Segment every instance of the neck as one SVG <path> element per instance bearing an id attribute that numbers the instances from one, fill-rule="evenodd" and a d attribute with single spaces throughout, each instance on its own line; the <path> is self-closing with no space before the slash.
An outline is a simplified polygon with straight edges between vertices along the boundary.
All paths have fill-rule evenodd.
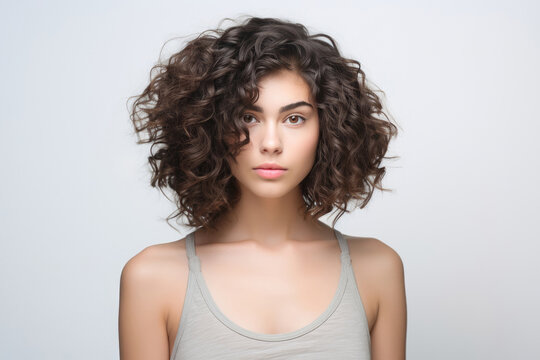
<path id="1" fill-rule="evenodd" d="M 257 196 L 253 193 L 243 192 L 241 198 L 234 208 L 218 221 L 216 233 L 209 234 L 209 238 L 222 242 L 235 241 L 252 241 L 265 248 L 277 248 L 285 246 L 291 240 L 302 240 L 312 238 L 313 234 L 320 233 L 328 228 L 325 224 L 304 215 L 305 207 L 300 188 L 296 187 L 293 191 L 281 197 L 273 198 Z"/>

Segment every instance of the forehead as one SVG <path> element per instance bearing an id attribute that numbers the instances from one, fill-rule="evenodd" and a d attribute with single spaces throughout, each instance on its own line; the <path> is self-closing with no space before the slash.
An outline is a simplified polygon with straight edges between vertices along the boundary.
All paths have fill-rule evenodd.
<path id="1" fill-rule="evenodd" d="M 311 94 L 311 90 L 307 82 L 296 72 L 288 70 L 279 70 L 263 77 L 258 81 L 259 96 L 255 104 L 259 107 L 271 109 L 281 109 L 282 106 L 292 103 L 301 102 L 301 101 L 313 104 Z"/>

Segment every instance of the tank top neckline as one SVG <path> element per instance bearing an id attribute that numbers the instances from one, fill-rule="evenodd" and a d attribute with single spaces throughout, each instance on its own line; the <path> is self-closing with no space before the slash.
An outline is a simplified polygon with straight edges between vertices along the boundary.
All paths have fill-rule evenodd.
<path id="1" fill-rule="evenodd" d="M 186 236 L 186 248 L 189 264 L 189 270 L 194 275 L 204 300 L 208 307 L 215 317 L 230 329 L 243 336 L 257 340 L 266 341 L 280 341 L 289 340 L 306 334 L 312 331 L 324 323 L 338 307 L 344 294 L 348 277 L 348 273 L 347 268 L 351 263 L 347 241 L 338 229 L 333 229 L 339 244 L 341 252 L 340 260 L 341 264 L 340 276 L 338 286 L 330 303 L 323 312 L 314 320 L 310 323 L 294 331 L 284 333 L 270 334 L 255 332 L 245 328 L 237 324 L 227 317 L 216 304 L 203 277 L 200 266 L 201 262 L 195 251 L 194 230 Z"/>

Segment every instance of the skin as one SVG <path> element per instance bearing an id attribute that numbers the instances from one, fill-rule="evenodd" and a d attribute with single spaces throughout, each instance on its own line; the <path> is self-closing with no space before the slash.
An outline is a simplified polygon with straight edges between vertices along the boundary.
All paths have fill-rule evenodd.
<path id="1" fill-rule="evenodd" d="M 236 207 L 219 221 L 217 232 L 200 229 L 195 232 L 196 251 L 201 261 L 201 270 L 213 298 L 225 315 L 240 326 L 252 331 L 269 334 L 290 332 L 309 324 L 327 308 L 336 291 L 340 273 L 340 248 L 331 228 L 321 222 L 303 217 L 301 209 L 303 203 L 299 185 L 313 166 L 319 135 L 319 122 L 316 103 L 311 99 L 308 84 L 297 73 L 283 70 L 261 78 L 259 98 L 255 104 L 261 111 L 248 111 L 243 119 L 249 124 L 250 142 L 230 165 L 241 190 L 241 198 Z M 122 271 L 120 289 L 119 330 L 121 360 L 151 359 L 166 360 L 170 357 L 181 315 L 188 280 L 188 263 L 184 238 L 177 241 L 149 246 L 128 261 Z M 403 265 L 400 257 L 394 250 L 377 238 L 344 236 L 348 242 L 356 280 L 366 312 L 372 345 L 372 359 L 405 359 L 406 328 L 407 316 Z M 277 163 L 288 170 L 280 178 L 270 180 L 259 177 L 252 169 L 265 162 Z M 280 107 L 303 100 L 312 106 L 300 106 L 281 113 Z"/>

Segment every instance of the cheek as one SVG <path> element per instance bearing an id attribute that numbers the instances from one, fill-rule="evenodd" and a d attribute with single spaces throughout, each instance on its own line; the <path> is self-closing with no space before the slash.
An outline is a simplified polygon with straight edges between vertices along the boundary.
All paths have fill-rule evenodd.
<path id="1" fill-rule="evenodd" d="M 308 149 L 309 149 L 308 152 L 313 154 L 313 156 L 315 155 L 319 140 L 319 126 L 317 126 L 313 128 L 311 133 L 309 137 L 306 137 L 304 146 Z"/>
<path id="2" fill-rule="evenodd" d="M 299 139 L 295 139 L 295 145 L 294 152 L 299 155 L 298 159 L 303 162 L 307 165 L 311 166 L 316 156 L 316 152 L 318 144 L 319 139 L 318 135 L 318 131 L 305 137 Z"/>
<path id="3" fill-rule="evenodd" d="M 242 175 L 240 173 L 245 170 L 246 166 L 249 166 L 249 158 L 248 154 L 249 150 L 248 148 L 252 146 L 249 144 L 247 145 L 241 149 L 240 153 L 236 156 L 235 161 L 229 158 L 227 161 L 231 170 L 231 173 L 237 178 Z"/>
<path id="4" fill-rule="evenodd" d="M 238 171 L 249 158 L 248 154 L 251 150 L 253 146 L 251 142 L 241 147 L 233 161 L 231 153 L 230 151 L 226 159 L 233 174 Z M 232 145 L 235 141 L 231 135 L 230 137 L 226 138 L 226 142 L 229 147 L 229 152 L 230 150 L 231 151 Z M 246 137 L 242 134 L 236 142 L 243 141 Z"/>

